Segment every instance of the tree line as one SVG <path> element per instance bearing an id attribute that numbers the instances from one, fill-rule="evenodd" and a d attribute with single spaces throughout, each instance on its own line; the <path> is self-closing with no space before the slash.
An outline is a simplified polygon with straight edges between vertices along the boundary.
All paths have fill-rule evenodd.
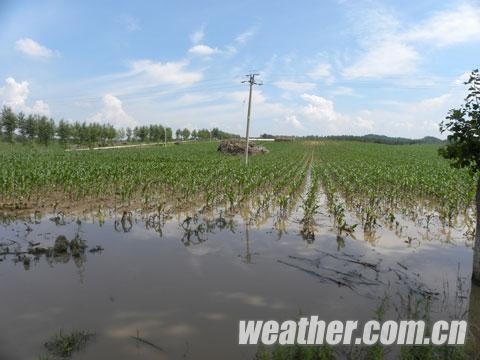
<path id="1" fill-rule="evenodd" d="M 323 136 L 317 135 L 295 136 L 281 136 L 264 133 L 259 136 L 263 139 L 288 140 L 298 139 L 299 140 L 311 140 L 315 141 L 322 140 L 337 140 L 354 141 L 383 144 L 396 145 L 430 144 L 442 144 L 446 141 L 431 136 L 427 136 L 419 139 L 414 139 L 399 137 L 391 137 L 383 135 L 369 134 L 361 136 L 351 135 L 333 135 Z"/>
<path id="2" fill-rule="evenodd" d="M 403 145 L 426 144 L 441 144 L 445 142 L 440 139 L 432 136 L 426 136 L 422 138 L 416 139 L 407 138 L 399 137 L 392 137 L 384 135 L 370 134 L 361 136 L 349 135 L 341 135 L 319 136 L 309 136 L 303 137 L 307 140 L 322 140 L 326 139 L 333 140 L 337 140 L 356 141 L 363 142 L 384 144 L 391 145 Z"/>
<path id="3" fill-rule="evenodd" d="M 133 128 L 122 128 L 118 129 L 111 125 L 106 124 L 79 122 L 70 122 L 63 120 L 57 121 L 44 115 L 32 114 L 27 115 L 22 112 L 15 113 L 10 107 L 4 106 L 0 115 L 0 134 L 3 142 L 37 142 L 44 145 L 48 145 L 52 142 L 58 142 L 65 145 L 69 144 L 88 145 L 105 145 L 117 142 L 160 142 L 173 140 L 173 133 L 172 128 L 159 125 L 138 126 Z M 177 140 L 214 140 L 230 138 L 240 136 L 221 131 L 217 127 L 211 130 L 203 129 L 191 131 L 185 128 L 176 130 L 175 135 Z"/>

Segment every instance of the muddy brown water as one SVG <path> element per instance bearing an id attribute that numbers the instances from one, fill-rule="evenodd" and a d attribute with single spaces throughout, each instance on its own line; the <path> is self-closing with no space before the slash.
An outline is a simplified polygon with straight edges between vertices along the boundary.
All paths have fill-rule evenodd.
<path id="1" fill-rule="evenodd" d="M 273 218 L 261 225 L 247 224 L 238 216 L 226 220 L 211 217 L 208 223 L 200 216 L 197 223 L 181 226 L 183 215 L 167 221 L 160 234 L 140 219 L 123 225 L 111 219 L 100 223 L 95 216 L 66 217 L 64 222 L 50 221 L 51 215 L 45 215 L 40 221 L 18 220 L 0 225 L 0 242 L 11 251 L 29 248 L 29 242 L 51 247 L 59 234 L 71 239 L 77 236 L 86 241 L 90 249 L 98 245 L 105 250 L 94 253 L 86 252 L 81 258 L 40 256 L 28 264 L 14 261 L 15 255 L 3 255 L 0 264 L 1 303 L 0 359 L 37 359 L 46 352 L 43 344 L 60 330 L 66 332 L 76 329 L 94 331 L 97 337 L 83 351 L 73 354 L 75 359 L 252 359 L 256 346 L 238 346 L 238 321 L 251 319 L 279 321 L 298 318 L 299 314 L 316 315 L 325 320 L 368 320 L 373 318 L 382 298 L 387 296 L 392 304 L 385 317 L 394 319 L 405 316 L 409 295 L 433 296 L 431 319 L 455 319 L 465 316 L 469 303 L 472 250 L 460 227 L 447 231 L 438 225 L 429 231 L 406 220 L 403 236 L 385 227 L 379 228 L 373 241 L 359 230 L 353 236 L 337 236 L 327 215 L 318 215 L 315 241 L 307 242 L 300 236 L 298 218 L 293 214 L 282 233 L 275 228 Z M 163 350 L 135 340 L 136 335 Z"/>

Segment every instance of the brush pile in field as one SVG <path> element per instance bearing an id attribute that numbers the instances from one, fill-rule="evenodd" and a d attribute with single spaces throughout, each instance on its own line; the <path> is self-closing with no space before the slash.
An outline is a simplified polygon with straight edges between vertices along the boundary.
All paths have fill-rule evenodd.
<path id="1" fill-rule="evenodd" d="M 218 151 L 229 154 L 244 154 L 245 152 L 246 142 L 241 140 L 223 140 L 218 147 Z M 268 149 L 262 146 L 257 145 L 250 142 L 248 148 L 248 154 L 259 154 L 268 153 Z"/>

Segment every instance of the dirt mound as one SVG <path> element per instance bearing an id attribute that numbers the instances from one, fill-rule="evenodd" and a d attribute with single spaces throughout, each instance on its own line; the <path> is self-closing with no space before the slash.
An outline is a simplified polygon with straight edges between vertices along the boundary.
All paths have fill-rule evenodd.
<path id="1" fill-rule="evenodd" d="M 217 151 L 228 154 L 244 154 L 245 152 L 246 142 L 242 140 L 223 140 L 220 144 Z M 249 142 L 248 151 L 249 154 L 262 154 L 270 152 L 265 147 L 254 144 L 251 142 Z"/>

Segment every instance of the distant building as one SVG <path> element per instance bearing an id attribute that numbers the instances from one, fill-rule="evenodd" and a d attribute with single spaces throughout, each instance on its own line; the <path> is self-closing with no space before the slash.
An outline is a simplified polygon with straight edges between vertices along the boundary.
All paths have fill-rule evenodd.
<path id="1" fill-rule="evenodd" d="M 262 141 L 292 141 L 296 139 L 296 137 L 295 136 L 285 135 L 274 135 L 266 134 L 267 133 L 260 135 L 260 137 L 253 140 Z"/>
<path id="2" fill-rule="evenodd" d="M 274 137 L 275 141 L 293 141 L 295 140 L 295 136 L 289 136 L 279 135 Z"/>
<path id="3" fill-rule="evenodd" d="M 267 141 L 265 142 L 275 141 L 275 139 L 267 138 L 250 138 L 249 141 Z"/>

